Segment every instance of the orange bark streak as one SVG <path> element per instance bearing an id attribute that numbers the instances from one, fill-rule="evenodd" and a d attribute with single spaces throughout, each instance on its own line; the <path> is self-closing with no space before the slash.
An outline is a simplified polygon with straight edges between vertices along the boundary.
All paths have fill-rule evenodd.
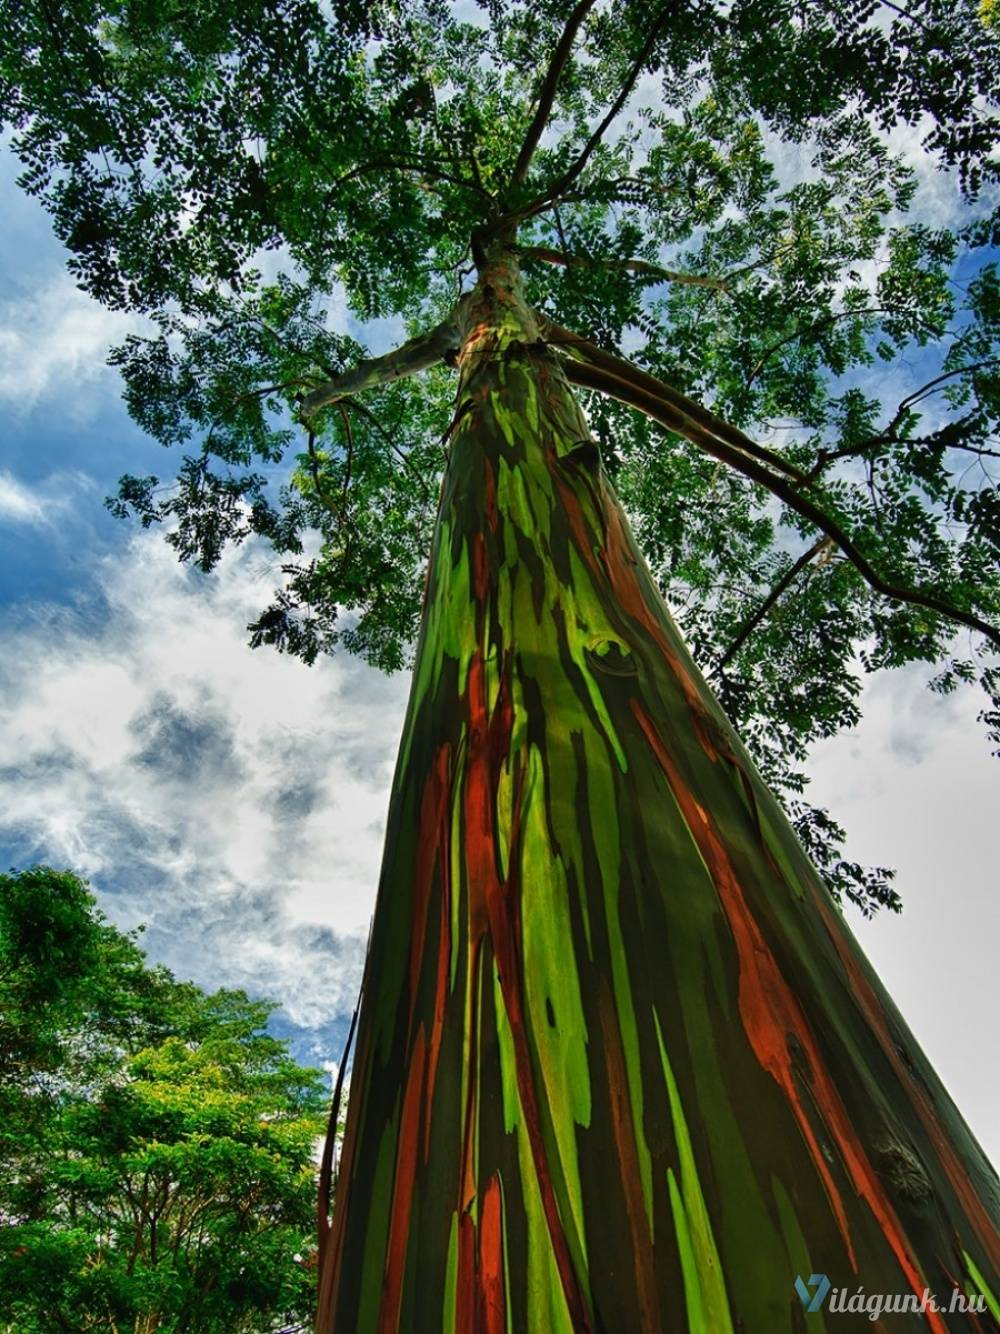
<path id="1" fill-rule="evenodd" d="M 853 1131 L 844 1105 L 825 1068 L 805 1015 L 782 975 L 748 907 L 728 855 L 705 810 L 699 806 L 685 786 L 675 764 L 638 700 L 632 699 L 631 706 L 714 880 L 739 954 L 739 1004 L 744 1027 L 756 1057 L 784 1091 L 823 1182 L 855 1271 L 857 1263 L 842 1201 L 796 1089 L 788 1040 L 789 1033 L 796 1037 L 808 1059 L 814 1098 L 859 1196 L 867 1201 L 912 1290 L 920 1296 L 926 1285 L 909 1249 L 899 1220 Z M 927 1312 L 930 1328 L 945 1334 L 945 1327 L 935 1314 Z"/>
<path id="2" fill-rule="evenodd" d="M 455 1320 L 455 1331 L 474 1334 L 476 1317 L 475 1230 L 471 1215 L 463 1209 L 459 1219 L 457 1281 Z"/>
<path id="3" fill-rule="evenodd" d="M 469 746 L 464 804 L 470 935 L 477 943 L 488 930 L 514 1046 L 518 1090 L 553 1253 L 570 1312 L 579 1334 L 589 1334 L 591 1327 L 563 1229 L 546 1154 L 525 1023 L 519 960 L 516 896 L 499 876 L 494 815 L 500 768 L 508 756 L 513 717 L 512 705 L 504 677 L 492 717 L 488 709 L 481 653 L 477 652 L 470 663 L 468 681 Z M 467 1205 L 476 1191 L 471 1166 L 471 1129 L 466 1126 L 467 1162 L 462 1206 Z"/>
<path id="4" fill-rule="evenodd" d="M 484 1193 L 479 1228 L 479 1283 L 483 1334 L 506 1334 L 506 1320 L 503 1241 L 502 1199 L 498 1177 L 494 1173 Z"/>

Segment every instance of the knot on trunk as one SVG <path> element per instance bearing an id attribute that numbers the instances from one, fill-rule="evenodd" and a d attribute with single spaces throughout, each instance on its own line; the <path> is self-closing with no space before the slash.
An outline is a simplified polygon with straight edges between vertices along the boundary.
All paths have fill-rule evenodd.
<path id="1" fill-rule="evenodd" d="M 893 1194 L 912 1202 L 920 1202 L 932 1196 L 932 1185 L 926 1170 L 912 1150 L 896 1139 L 888 1139 L 878 1146 L 876 1152 L 876 1165 L 879 1174 Z"/>

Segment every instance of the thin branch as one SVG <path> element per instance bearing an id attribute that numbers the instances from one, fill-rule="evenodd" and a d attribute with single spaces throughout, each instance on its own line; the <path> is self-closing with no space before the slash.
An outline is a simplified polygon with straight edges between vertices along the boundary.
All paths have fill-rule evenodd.
<path id="1" fill-rule="evenodd" d="M 661 399 L 670 410 L 690 420 L 703 430 L 800 483 L 807 484 L 810 480 L 807 474 L 777 453 L 758 444 L 744 433 L 662 381 L 584 338 L 560 326 L 538 312 L 538 320 L 546 341 L 554 345 L 563 346 L 578 358 L 642 387 L 645 393 Z"/>
<path id="2" fill-rule="evenodd" d="M 344 1075 L 356 1028 L 360 1008 L 362 991 L 360 989 L 337 1074 L 324 1146 L 320 1166 L 317 1205 L 317 1223 L 319 1259 L 321 1265 L 323 1253 L 330 1231 L 330 1210 L 334 1173 L 333 1157 L 336 1140 L 337 1125 L 342 1098 Z"/>
<path id="3" fill-rule="evenodd" d="M 990 357 L 978 362 L 968 364 L 943 373 L 923 385 L 901 401 L 893 422 L 897 424 L 908 408 L 933 392 L 944 382 L 957 376 L 965 374 L 973 374 L 977 371 L 987 367 L 1000 365 L 1000 358 Z"/>
<path id="4" fill-rule="evenodd" d="M 325 483 L 320 479 L 319 460 L 315 447 L 315 433 L 310 431 L 308 435 L 307 447 L 310 461 L 310 468 L 317 496 L 324 508 L 328 510 L 337 522 L 338 530 L 342 528 L 343 520 L 343 510 L 326 492 Z"/>
<path id="5" fill-rule="evenodd" d="M 459 340 L 454 321 L 449 318 L 432 330 L 413 339 L 391 352 L 376 358 L 366 359 L 350 370 L 319 386 L 303 398 L 300 407 L 300 415 L 306 420 L 323 406 L 374 387 L 416 374 L 445 359 L 448 353 L 457 349 Z"/>
<path id="6" fill-rule="evenodd" d="M 799 329 L 770 346 L 763 354 L 747 376 L 746 382 L 748 387 L 759 374 L 769 359 L 784 347 L 798 340 L 830 326 L 844 319 L 853 318 L 863 318 L 868 316 L 893 313 L 892 308 L 882 307 L 866 307 L 855 310 L 849 310 L 833 313 L 813 323 L 805 328 Z"/>
<path id="7" fill-rule="evenodd" d="M 594 5 L 595 0 L 580 0 L 568 19 L 554 51 L 539 93 L 537 108 L 524 140 L 514 167 L 511 179 L 511 186 L 520 185 L 525 179 L 533 156 L 551 113 L 558 82 L 571 54 L 576 35 L 587 14 Z"/>
<path id="8" fill-rule="evenodd" d="M 898 431 L 911 408 L 925 398 L 938 391 L 945 382 L 963 374 L 974 375 L 977 370 L 1000 364 L 1000 358 L 993 357 L 944 372 L 924 384 L 902 400 L 885 431 L 849 446 L 836 450 L 820 450 L 816 461 L 808 475 L 810 480 L 815 480 L 831 462 L 868 453 L 872 449 L 882 445 L 904 444 L 934 448 L 951 448 L 986 456 L 998 456 L 996 450 L 940 440 L 944 428 L 927 437 L 916 439 L 898 436 Z M 973 421 L 978 413 L 972 412 L 959 419 L 953 426 Z"/>
<path id="9" fill-rule="evenodd" d="M 722 280 L 704 275 L 678 272 L 639 259 L 609 260 L 593 259 L 587 256 L 570 254 L 553 248 L 534 246 L 514 246 L 517 253 L 527 260 L 534 260 L 564 267 L 595 267 L 619 269 L 656 280 L 710 288 L 724 292 L 729 290 Z"/>
<path id="10" fill-rule="evenodd" d="M 893 11 L 921 28 L 926 32 L 932 31 L 922 19 L 903 8 L 897 5 L 890 0 L 881 0 L 883 6 Z"/>
<path id="11" fill-rule="evenodd" d="M 686 438 L 784 501 L 787 506 L 828 536 L 874 590 L 889 599 L 921 607 L 952 622 L 964 625 L 983 634 L 996 648 L 1000 649 L 1000 630 L 970 612 L 963 611 L 930 593 L 896 584 L 879 573 L 840 524 L 798 491 L 791 481 L 779 476 L 742 450 L 734 447 L 671 405 L 663 395 L 650 392 L 643 382 L 645 375 L 621 360 L 617 373 L 604 367 L 566 359 L 565 368 L 568 380 L 581 386 L 600 391 L 638 409 L 669 430 Z"/>
<path id="12" fill-rule="evenodd" d="M 350 420 L 346 406 L 342 403 L 337 404 L 345 432 L 347 443 L 347 448 L 345 464 L 345 475 L 342 490 L 342 494 L 346 503 L 352 475 L 354 442 Z"/>
<path id="13" fill-rule="evenodd" d="M 548 198 L 553 199 L 562 196 L 584 170 L 590 157 L 612 122 L 620 112 L 631 92 L 668 19 L 672 17 L 678 6 L 678 0 L 669 0 L 651 26 L 646 40 L 610 109 L 590 137 L 575 161 L 559 180 L 549 189 Z"/>
<path id="14" fill-rule="evenodd" d="M 813 559 L 823 551 L 829 549 L 833 544 L 830 537 L 826 536 L 819 539 L 803 553 L 775 584 L 765 599 L 744 621 L 729 647 L 716 664 L 716 671 L 720 672 L 745 643 L 756 628 L 767 616 L 784 593 Z"/>
<path id="15" fill-rule="evenodd" d="M 400 159 L 389 158 L 373 160 L 353 168 L 332 182 L 327 195 L 332 195 L 337 187 L 372 171 L 387 171 L 394 170 L 417 173 L 432 179 L 443 181 L 482 194 L 488 199 L 492 199 L 488 192 L 474 181 L 451 173 L 441 168 L 436 164 L 431 164 L 418 160 L 408 162 Z"/>
<path id="16" fill-rule="evenodd" d="M 821 450 L 808 475 L 810 482 L 815 481 L 830 464 L 848 458 L 869 455 L 872 450 L 882 445 L 902 445 L 912 449 L 919 448 L 946 450 L 952 449 L 973 454 L 979 457 L 1000 457 L 1000 452 L 986 447 L 941 439 L 948 428 L 946 427 L 928 436 L 915 438 L 886 433 L 870 437 L 853 445 L 834 450 Z M 951 425 L 958 426 L 974 420 L 978 414 L 970 413 Z"/>
<path id="17" fill-rule="evenodd" d="M 432 498 L 425 478 L 414 465 L 407 452 L 397 444 L 373 412 L 357 399 L 351 399 L 347 405 L 353 410 L 362 415 L 376 431 L 409 471 L 420 487 L 425 501 Z"/>

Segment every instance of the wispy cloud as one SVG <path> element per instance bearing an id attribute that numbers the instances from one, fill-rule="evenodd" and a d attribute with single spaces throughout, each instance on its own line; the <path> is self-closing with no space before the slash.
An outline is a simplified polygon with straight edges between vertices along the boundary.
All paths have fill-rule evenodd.
<path id="1" fill-rule="evenodd" d="M 38 525 L 47 522 L 47 506 L 39 496 L 7 472 L 0 472 L 0 521 Z"/>
<path id="2" fill-rule="evenodd" d="M 136 535 L 119 561 L 103 561 L 96 573 L 104 608 L 96 622 L 76 610 L 36 608 L 27 624 L 16 613 L 0 624 L 0 687 L 7 703 L 0 725 L 0 797 L 9 851 L 21 862 L 43 859 L 89 875 L 113 918 L 124 923 L 147 922 L 150 953 L 209 985 L 238 984 L 280 1000 L 296 1024 L 319 1025 L 350 1008 L 358 984 L 364 939 L 374 898 L 389 781 L 405 702 L 406 680 L 384 678 L 345 657 L 311 668 L 268 651 L 250 652 L 242 629 L 261 605 L 273 573 L 250 548 L 230 555 L 210 579 L 180 568 L 158 534 Z"/>
<path id="3" fill-rule="evenodd" d="M 136 317 L 105 309 L 76 287 L 67 273 L 55 272 L 38 291 L 0 302 L 0 400 L 8 411 L 28 411 L 44 398 L 63 416 L 77 420 L 93 414 L 100 398 L 92 391 L 115 374 L 106 364 L 107 351 L 128 333 L 146 327 Z"/>
<path id="4" fill-rule="evenodd" d="M 82 502 L 88 506 L 93 503 L 95 487 L 91 479 L 75 470 L 58 471 L 51 473 L 39 482 L 29 485 L 8 470 L 0 470 L 0 525 L 26 525 L 38 528 L 48 527 L 72 510 L 76 514 Z"/>

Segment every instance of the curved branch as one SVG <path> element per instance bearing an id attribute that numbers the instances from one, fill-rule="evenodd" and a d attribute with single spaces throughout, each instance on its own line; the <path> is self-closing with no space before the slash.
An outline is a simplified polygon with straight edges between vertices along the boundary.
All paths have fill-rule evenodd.
<path id="1" fill-rule="evenodd" d="M 420 487 L 424 500 L 429 502 L 431 495 L 426 479 L 414 465 L 407 452 L 397 444 L 373 412 L 357 399 L 352 399 L 349 404 L 350 408 L 364 417 L 389 448 L 396 454 Z"/>
<path id="2" fill-rule="evenodd" d="M 413 339 L 391 352 L 379 357 L 364 360 L 355 367 L 319 386 L 303 397 L 300 407 L 300 416 L 306 420 L 323 406 L 374 387 L 416 374 L 443 360 L 457 350 L 460 342 L 454 320 L 450 318 L 431 330 Z"/>
<path id="3" fill-rule="evenodd" d="M 662 381 L 584 338 L 556 324 L 538 312 L 538 321 L 547 342 L 567 348 L 573 356 L 640 387 L 648 394 L 662 400 L 671 411 L 681 414 L 705 431 L 801 484 L 806 484 L 811 480 L 805 472 L 778 454 L 758 444 L 742 432 Z"/>
<path id="4" fill-rule="evenodd" d="M 643 372 L 633 373 L 627 362 L 619 362 L 622 369 L 617 374 L 605 367 L 568 360 L 564 364 L 567 378 L 580 386 L 600 391 L 638 409 L 668 429 L 688 439 L 711 455 L 765 488 L 826 535 L 851 562 L 869 585 L 886 598 L 921 607 L 952 622 L 966 626 L 983 634 L 996 648 L 1000 649 L 1000 630 L 970 612 L 962 611 L 932 594 L 893 583 L 878 572 L 840 524 L 799 492 L 791 482 L 771 471 L 745 452 L 708 431 L 692 418 L 671 405 L 664 396 L 653 393 L 641 383 Z"/>
<path id="5" fill-rule="evenodd" d="M 321 1265 L 323 1252 L 330 1233 L 330 1211 L 333 1183 L 333 1162 L 337 1125 L 342 1098 L 344 1074 L 354 1037 L 361 1003 L 361 989 L 358 996 L 337 1075 L 320 1166 L 317 1205 L 317 1226 L 319 1261 Z"/>
<path id="6" fill-rule="evenodd" d="M 517 158 L 510 182 L 516 186 L 524 181 L 536 148 L 550 116 L 559 79 L 570 57 L 576 35 L 589 10 L 593 7 L 595 0 L 580 0 L 568 19 L 551 59 L 539 94 L 538 105 Z"/>
<path id="7" fill-rule="evenodd" d="M 678 272 L 635 258 L 620 260 L 601 260 L 574 254 L 543 246 L 517 246 L 513 248 L 523 259 L 535 260 L 565 267 L 587 267 L 616 268 L 645 277 L 669 282 L 710 288 L 724 292 L 728 291 L 725 281 L 705 275 Z"/>
<path id="8" fill-rule="evenodd" d="M 784 593 L 811 561 L 824 550 L 830 548 L 833 544 L 830 537 L 826 536 L 819 539 L 803 553 L 775 584 L 764 600 L 744 621 L 729 647 L 716 664 L 716 671 L 721 671 L 740 649 L 760 623 L 764 620 Z"/>

